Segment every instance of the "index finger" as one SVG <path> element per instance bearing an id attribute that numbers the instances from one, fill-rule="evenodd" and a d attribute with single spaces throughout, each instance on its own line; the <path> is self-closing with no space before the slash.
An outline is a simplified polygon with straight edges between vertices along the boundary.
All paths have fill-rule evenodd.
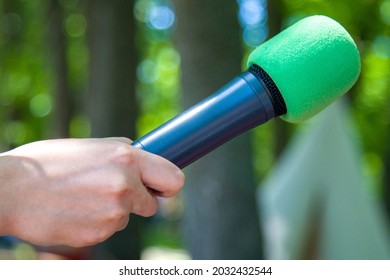
<path id="1" fill-rule="evenodd" d="M 164 197 L 169 197 L 173 196 L 178 193 L 184 184 L 185 177 L 183 172 L 175 165 L 169 161 L 157 155 L 141 150 L 137 152 L 139 154 L 138 159 L 138 165 L 141 178 L 143 184 L 153 190 L 154 194 Z"/>

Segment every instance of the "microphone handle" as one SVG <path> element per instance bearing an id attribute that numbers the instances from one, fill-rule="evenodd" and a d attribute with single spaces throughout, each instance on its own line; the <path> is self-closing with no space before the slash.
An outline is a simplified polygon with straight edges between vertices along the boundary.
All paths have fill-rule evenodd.
<path id="1" fill-rule="evenodd" d="M 249 71 L 246 71 L 231 81 L 221 89 L 199 103 L 175 117 L 159 127 L 132 143 L 132 145 L 152 153 L 162 156 L 178 166 L 179 168 L 183 168 L 236 136 L 269 120 L 275 117 L 274 107 L 267 91 L 266 87 L 260 78 Z"/>

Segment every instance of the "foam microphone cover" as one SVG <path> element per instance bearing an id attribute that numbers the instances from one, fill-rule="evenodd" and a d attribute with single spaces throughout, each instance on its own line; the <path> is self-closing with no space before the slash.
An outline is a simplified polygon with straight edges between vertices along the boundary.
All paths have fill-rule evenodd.
<path id="1" fill-rule="evenodd" d="M 298 22 L 258 47 L 251 53 L 248 59 L 248 67 L 255 63 L 264 69 L 276 84 L 282 95 L 286 104 L 287 113 L 280 118 L 290 122 L 298 122 L 306 120 L 319 112 L 351 88 L 358 78 L 361 66 L 358 48 L 350 35 L 337 21 L 325 16 L 310 16 Z"/>

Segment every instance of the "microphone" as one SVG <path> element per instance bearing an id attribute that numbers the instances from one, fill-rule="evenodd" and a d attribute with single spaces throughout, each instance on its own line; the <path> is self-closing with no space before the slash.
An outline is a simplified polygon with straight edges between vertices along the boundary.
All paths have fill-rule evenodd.
<path id="1" fill-rule="evenodd" d="M 358 79 L 361 66 L 359 53 L 356 45 L 350 35 L 339 23 L 328 17 L 319 15 L 306 17 L 256 48 L 249 56 L 247 64 L 248 69 L 212 95 L 132 143 L 136 147 L 161 156 L 171 161 L 179 167 L 183 168 L 238 135 L 274 118 L 279 117 L 286 121 L 294 123 L 303 121 L 318 113 L 350 89 Z"/>

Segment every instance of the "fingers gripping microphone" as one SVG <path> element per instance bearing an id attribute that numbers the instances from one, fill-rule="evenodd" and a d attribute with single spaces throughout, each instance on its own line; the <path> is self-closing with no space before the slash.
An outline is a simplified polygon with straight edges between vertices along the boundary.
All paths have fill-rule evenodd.
<path id="1" fill-rule="evenodd" d="M 358 78 L 360 71 L 360 56 L 354 41 L 348 33 L 340 24 L 325 16 L 311 16 L 300 21 L 258 47 L 251 53 L 248 59 L 248 65 L 249 69 L 234 79 L 222 88 L 204 100 L 132 143 L 132 145 L 161 156 L 171 161 L 179 167 L 183 168 L 236 136 L 269 120 L 279 116 L 283 119 L 290 122 L 299 122 L 307 119 L 319 112 L 351 88 Z"/>

